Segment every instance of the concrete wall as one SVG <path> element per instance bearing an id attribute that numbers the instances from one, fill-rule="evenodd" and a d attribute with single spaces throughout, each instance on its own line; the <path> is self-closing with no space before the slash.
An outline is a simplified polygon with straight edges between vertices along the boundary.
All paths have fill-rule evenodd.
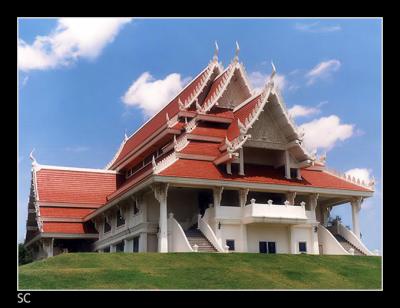
<path id="1" fill-rule="evenodd" d="M 234 240 L 235 242 L 235 251 L 241 251 L 242 243 L 241 228 L 239 224 L 222 224 L 220 231 L 222 246 L 226 245 L 226 240 Z"/>
<path id="2" fill-rule="evenodd" d="M 292 226 L 291 229 L 291 237 L 292 253 L 296 253 L 295 254 L 299 253 L 299 242 L 306 242 L 307 251 L 308 255 L 314 253 L 314 241 L 312 236 L 313 228 L 309 226 L 301 227 L 303 226 Z"/>
<path id="3" fill-rule="evenodd" d="M 277 225 L 255 224 L 248 224 L 247 227 L 248 251 L 249 252 L 259 253 L 259 241 L 272 241 L 276 242 L 276 253 L 290 253 L 289 246 L 289 228 L 285 225 Z"/>

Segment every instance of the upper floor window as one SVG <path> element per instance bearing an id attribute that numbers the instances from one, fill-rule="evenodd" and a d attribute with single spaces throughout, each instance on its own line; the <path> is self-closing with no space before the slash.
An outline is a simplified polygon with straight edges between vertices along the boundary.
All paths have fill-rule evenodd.
<path id="1" fill-rule="evenodd" d="M 111 230 L 111 226 L 108 222 L 106 218 L 104 220 L 104 233 L 106 233 L 110 231 Z"/>
<path id="2" fill-rule="evenodd" d="M 125 220 L 122 214 L 122 210 L 120 209 L 119 208 L 117 215 L 117 227 L 118 227 L 125 224 Z"/>
<path id="3" fill-rule="evenodd" d="M 136 215 L 139 211 L 139 207 L 138 209 L 137 203 L 138 202 L 134 201 L 133 206 L 133 214 Z"/>

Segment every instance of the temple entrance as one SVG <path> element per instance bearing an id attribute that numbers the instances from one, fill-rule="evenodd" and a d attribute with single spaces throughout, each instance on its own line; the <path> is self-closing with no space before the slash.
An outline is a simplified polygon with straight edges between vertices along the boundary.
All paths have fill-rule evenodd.
<path id="1" fill-rule="evenodd" d="M 209 205 L 213 203 L 213 197 L 212 190 L 200 190 L 198 193 L 198 203 L 199 213 L 203 216 L 205 212 L 205 211 L 209 206 Z"/>

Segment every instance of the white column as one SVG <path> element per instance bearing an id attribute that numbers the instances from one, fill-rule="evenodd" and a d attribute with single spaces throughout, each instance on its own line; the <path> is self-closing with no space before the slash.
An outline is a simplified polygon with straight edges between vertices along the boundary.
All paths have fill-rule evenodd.
<path id="1" fill-rule="evenodd" d="M 110 247 L 110 253 L 115 253 L 116 251 L 116 245 L 115 244 L 111 244 Z"/>
<path id="2" fill-rule="evenodd" d="M 231 162 L 229 162 L 226 164 L 226 168 L 227 174 L 232 174 Z"/>
<path id="3" fill-rule="evenodd" d="M 301 174 L 301 169 L 299 168 L 296 169 L 297 173 L 297 179 L 300 180 L 302 179 Z"/>
<path id="4" fill-rule="evenodd" d="M 220 206 L 222 198 L 223 189 L 225 188 L 221 187 L 214 187 L 213 190 L 213 199 L 215 211 L 215 216 L 218 216 L 218 213 Z M 215 223 L 215 234 L 217 238 L 220 242 L 222 245 L 221 238 L 221 233 L 219 227 L 219 221 L 216 220 Z"/>
<path id="5" fill-rule="evenodd" d="M 139 252 L 147 252 L 147 233 L 143 233 L 145 232 L 141 233 L 140 232 L 139 243 Z"/>
<path id="6" fill-rule="evenodd" d="M 286 149 L 285 151 L 285 178 L 289 179 L 291 178 L 290 173 L 290 158 L 289 153 Z"/>
<path id="7" fill-rule="evenodd" d="M 352 220 L 353 232 L 360 240 L 360 232 L 359 217 L 359 213 L 361 209 L 362 199 L 360 196 L 359 198 L 355 198 L 351 201 L 352 211 Z"/>
<path id="8" fill-rule="evenodd" d="M 158 183 L 160 184 L 154 184 L 152 187 L 155 197 L 159 202 L 160 206 L 159 227 L 158 250 L 158 251 L 163 253 L 168 252 L 168 241 L 167 218 L 167 200 L 168 184 L 164 184 Z"/>
<path id="9" fill-rule="evenodd" d="M 244 175 L 244 154 L 243 147 L 241 147 L 239 151 L 239 175 Z"/>
<path id="10" fill-rule="evenodd" d="M 131 240 L 124 240 L 124 252 L 133 252 L 133 239 L 129 239 Z"/>
<path id="11" fill-rule="evenodd" d="M 248 251 L 247 238 L 247 225 L 242 223 L 241 225 L 241 229 L 242 245 L 242 252 L 246 252 Z"/>
<path id="12" fill-rule="evenodd" d="M 294 232 L 295 232 L 293 224 L 288 227 L 289 231 L 289 253 L 291 254 L 295 254 L 296 252 L 295 244 L 294 239 Z"/>
<path id="13" fill-rule="evenodd" d="M 290 205 L 294 205 L 295 203 L 295 198 L 297 193 L 295 192 L 289 192 L 286 194 L 287 202 L 288 200 Z"/>
<path id="14" fill-rule="evenodd" d="M 309 203 L 308 201 L 309 206 L 309 210 L 315 212 L 316 208 L 317 208 L 317 204 L 319 195 L 318 193 L 314 193 L 310 195 L 309 196 Z"/>
<path id="15" fill-rule="evenodd" d="M 314 254 L 319 254 L 319 244 L 318 240 L 317 225 L 312 225 L 311 230 L 312 249 L 311 253 Z"/>
<path id="16" fill-rule="evenodd" d="M 47 257 L 52 257 L 53 255 L 53 250 L 54 238 L 46 238 L 42 240 L 42 245 L 43 249 L 45 252 Z"/>

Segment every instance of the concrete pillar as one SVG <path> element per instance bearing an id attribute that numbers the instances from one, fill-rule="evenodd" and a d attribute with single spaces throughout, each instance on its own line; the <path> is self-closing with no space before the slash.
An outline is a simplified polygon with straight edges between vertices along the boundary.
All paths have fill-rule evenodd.
<path id="1" fill-rule="evenodd" d="M 168 184 L 161 183 L 157 183 L 152 186 L 154 192 L 155 198 L 159 201 L 160 207 L 159 226 L 158 247 L 158 251 L 164 253 L 168 252 L 168 241 L 167 218 L 167 200 Z"/>
<path id="2" fill-rule="evenodd" d="M 140 232 L 139 243 L 139 252 L 147 252 L 147 233 L 143 233 L 145 232 L 141 233 Z"/>
<path id="3" fill-rule="evenodd" d="M 311 194 L 309 195 L 308 208 L 309 210 L 315 212 L 316 208 L 317 208 L 317 204 L 319 195 L 318 193 L 313 193 L 315 194 Z"/>
<path id="4" fill-rule="evenodd" d="M 213 190 L 213 199 L 215 211 L 215 215 L 218 216 L 218 212 L 221 204 L 223 189 L 225 188 L 221 187 L 214 187 Z M 215 223 L 215 234 L 221 245 L 223 244 L 222 242 L 220 228 L 220 222 L 216 220 Z"/>
<path id="5" fill-rule="evenodd" d="M 297 179 L 300 180 L 302 179 L 301 174 L 301 169 L 299 168 L 296 169 L 297 175 Z"/>
<path id="6" fill-rule="evenodd" d="M 295 203 L 296 192 L 289 192 L 286 194 L 286 198 L 290 205 L 294 205 Z"/>
<path id="7" fill-rule="evenodd" d="M 289 252 L 290 254 L 294 254 L 296 253 L 296 249 L 294 239 L 294 231 L 295 233 L 294 227 L 293 225 L 289 225 L 288 230 L 289 228 Z"/>
<path id="8" fill-rule="evenodd" d="M 248 251 L 247 238 L 247 225 L 242 223 L 241 226 L 241 230 L 242 246 L 242 252 L 246 252 Z"/>
<path id="9" fill-rule="evenodd" d="M 286 149 L 285 151 L 285 178 L 289 179 L 291 178 L 290 173 L 290 158 L 289 153 Z"/>
<path id="10" fill-rule="evenodd" d="M 228 162 L 226 165 L 227 174 L 232 174 L 231 162 Z"/>
<path id="11" fill-rule="evenodd" d="M 240 148 L 239 153 L 239 175 L 244 175 L 244 153 L 243 148 L 244 147 Z"/>
<path id="12" fill-rule="evenodd" d="M 359 198 L 355 198 L 351 201 L 352 211 L 352 220 L 353 232 L 360 240 L 360 232 L 359 217 L 359 213 L 361 209 L 362 199 L 360 196 Z"/>
<path id="13" fill-rule="evenodd" d="M 42 245 L 43 249 L 46 254 L 46 257 L 52 257 L 53 255 L 54 238 L 45 238 L 43 239 L 42 240 Z"/>
<path id="14" fill-rule="evenodd" d="M 129 239 L 131 240 L 124 240 L 124 252 L 128 252 L 129 253 L 133 251 L 133 239 Z"/>
<path id="15" fill-rule="evenodd" d="M 115 253 L 116 251 L 116 245 L 115 244 L 111 244 L 110 247 L 110 253 Z"/>
<path id="16" fill-rule="evenodd" d="M 319 245 L 318 236 L 317 225 L 313 225 L 311 228 L 311 238 L 312 244 L 311 242 L 312 248 L 311 246 L 312 250 L 310 253 L 319 255 Z"/>

